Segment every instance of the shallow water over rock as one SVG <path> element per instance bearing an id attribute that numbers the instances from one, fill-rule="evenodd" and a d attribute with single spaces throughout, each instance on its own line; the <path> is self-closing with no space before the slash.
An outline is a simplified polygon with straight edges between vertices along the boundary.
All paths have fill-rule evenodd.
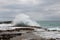
<path id="1" fill-rule="evenodd" d="M 7 30 L 3 30 L 3 31 L 1 30 L 2 32 L 0 33 L 0 36 L 2 36 L 2 38 L 0 37 L 1 39 L 3 39 L 3 36 L 2 35 L 5 35 L 5 37 L 4 38 L 6 38 L 6 37 L 8 38 L 7 35 L 11 35 L 9 36 L 10 38 L 9 40 L 17 40 L 18 39 L 18 40 L 60 40 L 60 32 L 57 31 L 51 31 L 40 27 L 40 28 L 37 28 L 36 27 L 34 28 L 34 27 L 15 27 L 15 29 L 7 31 Z M 21 35 L 18 35 L 18 34 L 21 34 Z M 8 40 L 7 38 L 6 40 Z M 12 35 L 13 35 L 13 36 Z M 10 36 L 11 36 L 11 37 Z"/>

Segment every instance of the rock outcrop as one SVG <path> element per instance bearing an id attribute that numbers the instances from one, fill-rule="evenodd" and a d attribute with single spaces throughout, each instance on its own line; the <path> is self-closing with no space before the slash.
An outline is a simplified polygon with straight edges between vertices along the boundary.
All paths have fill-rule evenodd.
<path id="1" fill-rule="evenodd" d="M 58 31 L 51 31 L 45 28 L 39 27 L 34 27 L 30 26 L 32 27 L 19 27 L 21 28 L 16 27 L 15 29 L 9 30 L 0 30 L 0 40 L 2 39 L 5 40 L 3 39 L 8 40 L 60 40 L 60 32 Z"/>

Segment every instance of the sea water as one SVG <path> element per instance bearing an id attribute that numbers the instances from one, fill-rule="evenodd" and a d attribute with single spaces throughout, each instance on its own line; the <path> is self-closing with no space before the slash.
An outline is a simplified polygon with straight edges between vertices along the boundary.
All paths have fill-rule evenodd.
<path id="1" fill-rule="evenodd" d="M 60 30 L 60 21 L 36 21 L 42 26 L 40 27 L 47 28 L 50 30 Z"/>
<path id="2" fill-rule="evenodd" d="M 36 27 L 40 26 L 39 27 L 47 28 L 51 30 L 60 30 L 60 21 L 38 21 L 40 20 L 36 21 L 31 19 L 29 15 L 23 14 L 20 14 L 16 15 L 15 19 L 11 21 L 13 22 L 10 24 L 0 24 L 0 28 L 5 28 L 5 29 L 9 26 L 13 26 L 18 24 L 22 24 L 32 26 L 38 26 Z"/>
<path id="3" fill-rule="evenodd" d="M 13 21 L 12 20 L 13 25 L 20 24 L 22 24 L 30 26 L 40 26 L 36 21 L 31 19 L 30 16 L 29 16 L 25 14 L 18 14 Z"/>
<path id="4" fill-rule="evenodd" d="M 35 21 L 29 18 L 31 17 L 25 14 L 19 14 L 17 15 L 16 15 L 15 19 L 11 21 L 13 22 L 11 24 L 7 24 L 3 22 L 4 23 L 0 24 L 0 30 L 4 30 L 13 29 L 15 28 L 11 26 L 15 26 L 17 25 L 22 26 L 33 26 L 40 27 L 40 25 Z"/>

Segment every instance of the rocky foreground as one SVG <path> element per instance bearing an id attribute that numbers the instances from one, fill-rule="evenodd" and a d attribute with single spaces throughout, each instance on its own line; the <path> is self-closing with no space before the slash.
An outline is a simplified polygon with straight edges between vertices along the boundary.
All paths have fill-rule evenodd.
<path id="1" fill-rule="evenodd" d="M 49 30 L 45 28 L 37 27 L 16 27 L 15 29 L 9 30 L 0 30 L 0 40 L 60 40 L 60 31 L 54 30 Z"/>

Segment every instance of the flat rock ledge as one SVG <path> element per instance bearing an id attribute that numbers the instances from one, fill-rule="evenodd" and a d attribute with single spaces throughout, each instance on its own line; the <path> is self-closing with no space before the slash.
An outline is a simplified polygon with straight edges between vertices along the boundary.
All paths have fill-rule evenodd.
<path id="1" fill-rule="evenodd" d="M 45 28 L 37 27 L 19 27 L 21 28 L 17 28 L 10 30 L 0 30 L 0 40 L 60 40 L 60 32 L 58 31 L 49 30 Z"/>

